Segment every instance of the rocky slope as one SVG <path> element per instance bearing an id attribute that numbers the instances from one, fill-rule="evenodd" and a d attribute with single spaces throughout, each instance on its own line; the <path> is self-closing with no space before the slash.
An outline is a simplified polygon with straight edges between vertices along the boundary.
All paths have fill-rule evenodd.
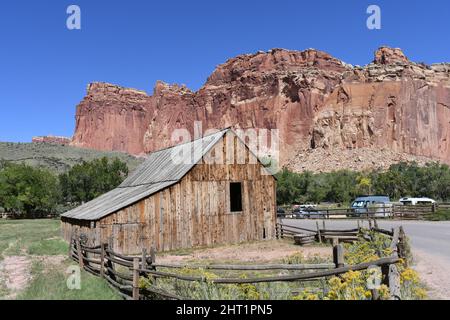
<path id="1" fill-rule="evenodd" d="M 329 170 L 348 166 L 355 161 L 354 156 L 361 157 L 368 167 L 382 165 L 380 160 L 371 163 L 373 153 L 380 154 L 384 163 L 396 162 L 400 159 L 433 159 L 450 163 L 450 64 L 436 64 L 431 66 L 410 62 L 400 49 L 382 47 L 377 51 L 373 62 L 364 67 L 348 65 L 324 52 L 311 49 L 302 52 L 279 49 L 238 56 L 217 67 L 200 90 L 193 92 L 186 87 L 158 82 L 151 97 L 142 91 L 124 88 L 104 83 L 89 84 L 87 95 L 77 107 L 76 120 L 76 129 L 72 145 L 96 149 L 125 151 L 134 154 L 150 152 L 170 145 L 170 138 L 174 128 L 185 128 L 193 133 L 193 121 L 202 121 L 203 129 L 228 127 L 280 129 L 281 163 L 297 170 L 310 169 L 305 163 L 317 156 L 324 162 L 323 170 L 327 170 L 328 158 L 336 158 L 338 163 Z"/>

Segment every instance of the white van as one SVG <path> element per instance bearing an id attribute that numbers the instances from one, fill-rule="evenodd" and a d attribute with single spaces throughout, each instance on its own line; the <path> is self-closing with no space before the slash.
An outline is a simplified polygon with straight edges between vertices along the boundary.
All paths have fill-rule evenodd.
<path id="1" fill-rule="evenodd" d="M 413 205 L 411 206 L 420 205 L 431 205 L 435 203 L 436 203 L 436 201 L 430 198 L 423 197 L 421 198 L 417 198 L 403 197 L 398 201 L 404 205 Z"/>

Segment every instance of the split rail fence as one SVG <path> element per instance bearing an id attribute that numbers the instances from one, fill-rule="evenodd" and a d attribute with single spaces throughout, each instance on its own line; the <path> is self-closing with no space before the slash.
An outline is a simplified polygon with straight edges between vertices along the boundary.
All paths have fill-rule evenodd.
<path id="1" fill-rule="evenodd" d="M 305 230 L 316 239 L 320 241 L 333 240 L 333 263 L 309 264 L 276 264 L 254 265 L 189 265 L 156 263 L 154 249 L 149 253 L 144 249 L 140 256 L 128 256 L 117 253 L 107 244 L 91 247 L 83 245 L 79 237 L 73 237 L 70 246 L 69 256 L 79 263 L 80 267 L 90 273 L 106 280 L 110 287 L 116 291 L 125 299 L 133 300 L 146 299 L 167 299 L 174 300 L 187 299 L 152 285 L 141 288 L 139 284 L 141 277 L 164 278 L 170 278 L 178 281 L 199 282 L 208 282 L 216 284 L 232 284 L 282 282 L 303 282 L 319 280 L 341 275 L 351 270 L 356 271 L 365 270 L 375 267 L 381 267 L 382 275 L 382 282 L 390 288 L 391 299 L 400 299 L 400 277 L 396 264 L 404 255 L 405 234 L 402 228 L 390 230 L 379 229 L 375 226 L 371 229 L 384 234 L 391 238 L 392 255 L 371 262 L 354 265 L 346 264 L 344 258 L 344 248 L 340 243 L 346 236 L 354 238 L 361 229 L 347 230 L 311 230 L 284 225 L 277 225 L 277 234 L 279 238 L 301 236 Z M 167 272 L 166 270 L 184 268 L 193 268 L 213 270 L 265 271 L 270 270 L 289 271 L 287 275 L 266 276 L 239 278 L 224 277 L 224 278 L 205 279 L 205 277 L 179 274 L 175 272 Z M 372 299 L 378 299 L 377 290 L 372 290 Z"/>
<path id="2" fill-rule="evenodd" d="M 333 219 L 343 218 L 372 219 L 378 218 L 403 219 L 405 220 L 410 219 L 423 219 L 427 216 L 436 213 L 439 209 L 450 210 L 450 204 L 420 205 L 397 205 L 390 205 L 357 209 L 353 208 L 319 208 L 317 209 L 313 208 L 296 214 L 292 213 L 284 214 L 285 218 L 298 218 Z"/>

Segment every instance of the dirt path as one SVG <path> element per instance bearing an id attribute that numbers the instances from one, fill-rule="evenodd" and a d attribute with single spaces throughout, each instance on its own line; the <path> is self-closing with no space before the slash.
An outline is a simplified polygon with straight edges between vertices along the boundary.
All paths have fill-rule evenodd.
<path id="1" fill-rule="evenodd" d="M 414 250 L 415 264 L 413 267 L 420 275 L 421 280 L 425 283 L 428 288 L 429 298 L 435 300 L 450 300 L 450 279 L 448 271 L 450 270 L 450 263 L 445 259 L 433 254 L 429 254 L 419 250 Z"/>
<path id="2" fill-rule="evenodd" d="M 300 254 L 305 258 L 311 258 L 315 256 L 326 257 L 332 258 L 332 251 L 330 247 L 299 247 L 290 242 L 270 241 L 259 242 L 244 244 L 238 246 L 232 245 L 205 249 L 191 250 L 187 252 L 162 254 L 157 256 L 157 262 L 164 263 L 186 263 L 190 261 L 208 261 L 246 262 L 259 262 L 259 263 L 279 261 L 294 254 Z"/>
<path id="3" fill-rule="evenodd" d="M 24 256 L 9 256 L 4 258 L 0 263 L 0 282 L 4 283 L 5 286 L 8 291 L 8 295 L 1 298 L 8 299 L 15 299 L 18 293 L 25 288 L 31 276 L 31 261 L 28 257 Z"/>

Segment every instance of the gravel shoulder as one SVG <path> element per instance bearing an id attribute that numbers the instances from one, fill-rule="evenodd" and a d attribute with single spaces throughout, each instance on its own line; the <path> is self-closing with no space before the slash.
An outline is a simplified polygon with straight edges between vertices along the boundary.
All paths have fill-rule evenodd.
<path id="1" fill-rule="evenodd" d="M 433 300 L 450 300 L 450 272 L 449 274 L 450 267 L 446 260 L 436 255 L 428 254 L 420 250 L 414 250 L 414 256 L 415 262 L 413 267 L 420 275 L 422 281 L 427 286 L 429 298 Z"/>

